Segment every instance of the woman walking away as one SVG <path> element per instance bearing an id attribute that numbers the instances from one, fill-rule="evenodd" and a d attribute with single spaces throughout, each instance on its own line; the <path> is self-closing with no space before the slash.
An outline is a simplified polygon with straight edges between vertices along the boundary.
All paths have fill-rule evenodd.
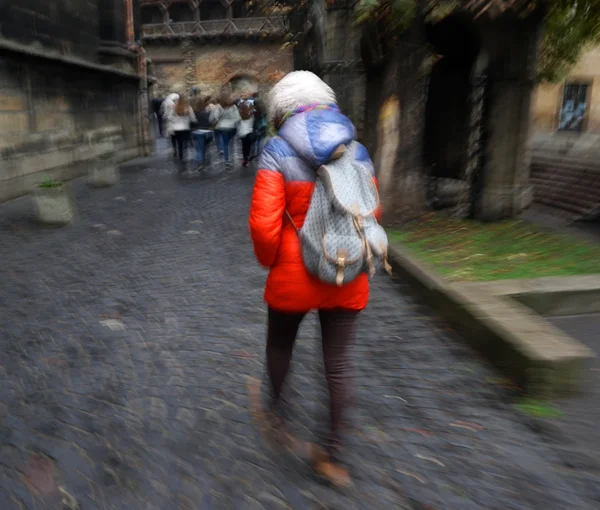
<path id="1" fill-rule="evenodd" d="M 179 160 L 183 163 L 185 160 L 187 145 L 190 139 L 190 126 L 197 121 L 196 117 L 188 101 L 185 97 L 181 97 L 175 106 L 170 117 L 171 125 L 176 139 L 178 156 Z"/>
<path id="2" fill-rule="evenodd" d="M 256 255 L 260 264 L 270 269 L 264 295 L 268 308 L 266 351 L 267 372 L 270 380 L 268 410 L 264 414 L 257 381 L 251 379 L 249 383 L 251 410 L 269 436 L 292 447 L 295 443 L 285 432 L 281 412 L 281 394 L 290 365 L 295 340 L 301 322 L 309 311 L 317 309 L 320 321 L 325 372 L 330 395 L 330 432 L 324 448 L 310 447 L 308 452 L 316 473 L 331 483 L 343 487 L 350 485 L 350 475 L 338 460 L 341 451 L 343 419 L 350 397 L 351 368 L 350 363 L 350 349 L 354 336 L 357 317 L 367 304 L 369 291 L 368 275 L 362 269 L 347 281 L 344 267 L 345 253 L 338 247 L 340 236 L 334 235 L 327 240 L 338 263 L 333 269 L 333 282 L 315 275 L 313 263 L 310 273 L 306 266 L 311 260 L 302 258 L 307 245 L 302 244 L 297 231 L 305 223 L 314 189 L 322 199 L 321 188 L 315 186 L 319 167 L 338 161 L 350 167 L 352 174 L 365 179 L 366 185 L 361 188 L 372 194 L 370 214 L 364 218 L 386 238 L 376 220 L 379 214 L 373 167 L 366 149 L 355 141 L 355 130 L 351 121 L 339 111 L 333 90 L 314 74 L 306 71 L 297 71 L 287 75 L 272 89 L 268 101 L 269 118 L 278 129 L 278 136 L 270 139 L 263 150 L 256 175 L 249 220 L 250 231 Z M 372 258 L 366 244 L 358 241 L 358 258 L 347 260 L 364 260 L 367 265 Z M 322 257 L 316 263 L 327 267 L 331 262 Z M 360 189 L 348 181 L 350 192 Z M 317 242 L 313 248 L 321 249 L 321 242 Z M 327 184 L 319 178 L 319 185 Z M 387 243 L 381 242 L 382 251 Z"/>
<path id="3" fill-rule="evenodd" d="M 213 133 L 210 120 L 210 98 L 208 97 L 204 99 L 197 98 L 193 106 L 194 112 L 197 118 L 196 129 L 191 133 L 196 151 L 196 161 L 199 166 L 199 170 L 205 163 L 207 149 L 213 138 Z"/>
<path id="4" fill-rule="evenodd" d="M 266 114 L 266 108 L 262 100 L 261 101 L 255 93 L 254 104 L 254 124 L 253 128 L 254 132 L 254 142 L 250 158 L 252 160 L 258 157 L 262 151 L 262 145 L 265 138 L 268 124 Z"/>
<path id="5" fill-rule="evenodd" d="M 238 129 L 237 133 L 242 145 L 242 153 L 243 159 L 242 166 L 247 167 L 253 145 L 255 140 L 254 125 L 254 105 L 249 101 L 242 101 L 239 106 L 239 111 L 241 119 L 238 125 Z"/>
<path id="6" fill-rule="evenodd" d="M 175 157 L 177 149 L 176 144 L 176 140 L 175 136 L 170 120 L 176 103 L 179 99 L 179 95 L 175 93 L 170 93 L 167 97 L 163 102 L 161 106 L 161 114 L 163 118 L 165 126 L 165 133 L 168 138 L 170 138 L 173 152 L 173 157 Z"/>
<path id="7" fill-rule="evenodd" d="M 224 161 L 229 162 L 230 151 L 231 143 L 236 133 L 238 123 L 240 120 L 240 115 L 238 109 L 235 105 L 233 100 L 230 95 L 223 94 L 216 108 L 211 111 L 211 120 L 215 127 L 215 136 L 220 149 L 223 153 Z"/>
<path id="8" fill-rule="evenodd" d="M 162 106 L 164 102 L 164 98 L 160 97 L 153 98 L 151 103 L 152 105 L 152 111 L 154 115 L 156 122 L 158 133 L 158 138 L 163 138 L 163 117 L 161 112 Z"/>

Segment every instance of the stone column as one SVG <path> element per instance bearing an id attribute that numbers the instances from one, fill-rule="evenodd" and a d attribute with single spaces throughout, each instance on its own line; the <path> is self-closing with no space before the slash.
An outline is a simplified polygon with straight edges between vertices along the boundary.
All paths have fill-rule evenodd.
<path id="1" fill-rule="evenodd" d="M 148 83 L 147 60 L 145 49 L 141 46 L 137 48 L 139 84 L 139 116 L 138 121 L 139 125 L 142 150 L 142 155 L 147 156 L 151 154 L 153 141 L 150 135 L 149 108 Z"/>
<path id="2" fill-rule="evenodd" d="M 125 4 L 125 15 L 126 25 L 125 29 L 126 39 L 126 43 L 131 46 L 135 41 L 134 19 L 133 0 L 124 0 Z"/>
<path id="3" fill-rule="evenodd" d="M 386 68 L 381 93 L 383 100 L 378 116 L 377 133 L 377 149 L 375 160 L 379 181 L 384 223 L 390 225 L 403 222 L 421 215 L 426 210 L 425 181 L 422 153 L 423 148 L 425 108 L 429 73 L 427 68 L 429 54 L 425 46 L 414 42 L 419 34 L 415 34 L 415 38 L 399 43 Z"/>
<path id="4" fill-rule="evenodd" d="M 185 69 L 184 73 L 185 79 L 185 90 L 189 93 L 194 86 L 196 86 L 197 81 L 196 66 L 196 54 L 194 44 L 191 39 L 185 39 L 182 43 L 182 56 L 184 60 L 184 65 Z"/>
<path id="5" fill-rule="evenodd" d="M 330 3 L 326 11 L 326 19 L 324 27 L 323 62 L 320 63 L 321 69 L 321 76 L 334 90 L 338 98 L 339 106 L 355 125 L 360 139 L 364 127 L 366 82 L 360 52 L 360 30 L 357 30 L 354 24 L 354 0 L 339 0 Z"/>
<path id="6" fill-rule="evenodd" d="M 510 30 L 497 31 L 492 41 L 493 48 L 496 58 L 490 62 L 490 80 L 488 108 L 486 114 L 486 137 L 480 190 L 475 209 L 475 216 L 484 220 L 494 220 L 515 216 L 530 204 L 532 199 L 531 187 L 528 182 L 529 176 L 530 153 L 529 148 L 531 98 L 535 87 L 535 55 L 539 31 L 529 22 L 514 22 Z"/>
<path id="7" fill-rule="evenodd" d="M 477 185 L 479 181 L 483 157 L 483 148 L 485 113 L 485 102 L 487 90 L 487 70 L 483 67 L 476 64 L 470 80 L 469 105 L 470 111 L 468 144 L 466 164 L 461 177 L 465 185 L 459 192 L 456 205 L 452 212 L 453 217 L 464 218 L 475 215 L 474 204 L 477 199 Z M 480 57 L 478 60 L 487 60 Z"/>

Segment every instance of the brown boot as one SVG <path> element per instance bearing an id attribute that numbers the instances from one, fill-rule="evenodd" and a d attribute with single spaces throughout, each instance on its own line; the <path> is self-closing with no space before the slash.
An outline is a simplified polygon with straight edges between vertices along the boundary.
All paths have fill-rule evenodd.
<path id="1" fill-rule="evenodd" d="M 292 436 L 287 432 L 284 420 L 273 410 L 269 411 L 265 411 L 261 398 L 261 384 L 258 379 L 250 377 L 248 380 L 248 389 L 250 413 L 256 422 L 262 435 L 267 442 L 274 446 L 286 448 L 289 448 L 293 440 Z"/>
<path id="2" fill-rule="evenodd" d="M 313 456 L 312 463 L 315 473 L 322 479 L 336 487 L 345 489 L 352 486 L 352 480 L 348 470 L 343 466 L 332 459 L 321 447 L 314 445 L 313 448 Z"/>

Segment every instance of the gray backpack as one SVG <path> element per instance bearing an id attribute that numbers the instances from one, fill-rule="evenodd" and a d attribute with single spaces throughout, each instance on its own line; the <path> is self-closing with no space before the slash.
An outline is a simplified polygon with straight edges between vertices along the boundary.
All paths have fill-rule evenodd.
<path id="1" fill-rule="evenodd" d="M 362 273 L 368 273 L 371 277 L 379 265 L 383 264 L 388 272 L 387 255 L 388 241 L 385 231 L 378 223 L 374 215 L 379 205 L 379 197 L 369 169 L 354 158 L 355 145 L 336 152 L 342 156 L 322 166 L 317 171 L 317 179 L 305 221 L 301 229 L 296 228 L 290 214 L 286 209 L 287 216 L 296 229 L 299 237 L 304 265 L 308 271 L 323 281 L 340 286 L 351 282 Z"/>

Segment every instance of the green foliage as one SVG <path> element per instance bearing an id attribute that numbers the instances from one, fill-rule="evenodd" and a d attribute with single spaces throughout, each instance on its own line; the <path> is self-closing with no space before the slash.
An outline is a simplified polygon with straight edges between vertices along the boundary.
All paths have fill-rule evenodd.
<path id="1" fill-rule="evenodd" d="M 562 416 L 562 412 L 551 404 L 544 401 L 532 399 L 524 399 L 514 406 L 520 411 L 531 416 L 539 418 L 557 418 Z"/>
<path id="2" fill-rule="evenodd" d="M 63 186 L 63 183 L 59 181 L 55 181 L 49 177 L 47 176 L 42 179 L 42 180 L 39 185 L 40 188 L 59 188 Z"/>
<path id="3" fill-rule="evenodd" d="M 544 33 L 538 60 L 538 76 L 541 81 L 557 82 L 564 78 L 586 48 L 592 45 L 600 43 L 600 0 L 531 0 L 530 3 L 548 9 Z M 414 21 L 417 11 L 417 0 L 360 0 L 356 9 L 356 19 L 358 24 L 378 24 L 384 38 L 393 40 Z M 424 0 L 418 5 L 426 21 L 434 23 L 443 19 L 466 3 L 458 0 Z M 487 12 L 482 7 L 481 12 Z"/>
<path id="4" fill-rule="evenodd" d="M 542 81 L 556 82 L 564 79 L 583 51 L 587 47 L 600 42 L 600 0 L 550 0 L 549 8 L 543 40 L 538 60 L 538 75 Z"/>
<path id="5" fill-rule="evenodd" d="M 434 23 L 440 21 L 449 15 L 456 10 L 459 6 L 458 0 L 438 0 L 428 2 L 428 8 L 425 13 L 426 21 Z"/>
<path id="6" fill-rule="evenodd" d="M 356 20 L 358 24 L 383 22 L 382 26 L 384 31 L 393 36 L 401 33 L 408 28 L 413 21 L 416 15 L 416 0 L 360 0 L 356 8 Z"/>

